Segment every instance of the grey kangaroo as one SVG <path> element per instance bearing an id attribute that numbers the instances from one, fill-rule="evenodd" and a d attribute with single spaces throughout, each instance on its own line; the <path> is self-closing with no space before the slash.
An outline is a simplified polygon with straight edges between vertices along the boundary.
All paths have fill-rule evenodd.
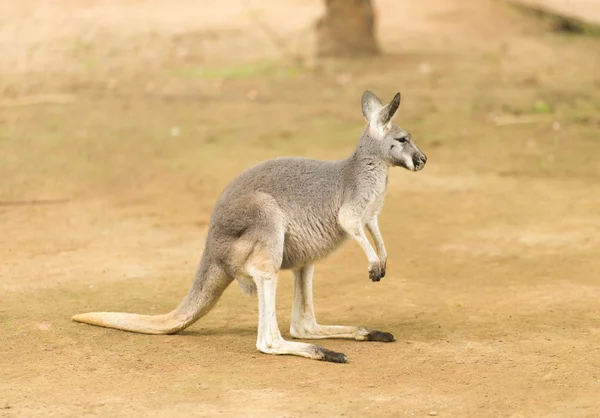
<path id="1" fill-rule="evenodd" d="M 292 269 L 294 274 L 294 296 L 290 331 L 291 337 L 303 339 L 343 338 L 364 341 L 395 342 L 394 335 L 358 326 L 330 326 L 317 324 L 313 307 L 312 281 L 315 262 L 326 257 L 351 236 L 363 250 L 369 262 L 369 278 L 376 283 L 385 277 L 387 254 L 377 220 L 385 197 L 389 167 L 400 166 L 412 171 L 421 170 L 428 159 L 414 143 L 410 134 L 391 121 L 400 104 L 401 96 L 398 92 L 389 104 L 383 105 L 374 93 L 366 90 L 362 96 L 362 112 L 368 123 L 351 157 L 338 161 L 321 161 L 303 158 L 280 158 L 266 161 L 248 169 L 230 183 L 219 198 L 212 214 L 204 252 L 195 278 L 187 295 L 174 311 L 161 315 L 143 315 L 127 313 L 98 312 L 75 315 L 73 321 L 147 334 L 173 334 L 191 325 L 209 311 L 232 281 L 237 280 L 245 294 L 258 293 L 259 314 L 257 344 L 258 350 L 266 354 L 295 355 L 313 359 L 342 363 L 348 362 L 346 355 L 313 344 L 287 341 L 282 338 L 276 319 L 276 290 L 279 270 Z M 365 227 L 371 233 L 376 249 L 372 247 L 365 233 Z"/>

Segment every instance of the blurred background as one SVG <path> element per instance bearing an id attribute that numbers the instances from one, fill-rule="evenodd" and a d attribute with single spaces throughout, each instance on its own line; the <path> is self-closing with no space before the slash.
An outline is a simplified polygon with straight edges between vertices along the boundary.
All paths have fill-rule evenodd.
<path id="1" fill-rule="evenodd" d="M 172 0 L 23 0 L 0 2 L 0 384 L 0 416 L 208 416 L 405 415 L 428 416 L 600 416 L 599 334 L 600 330 L 600 1 L 506 0 Z M 396 334 L 395 346 L 328 340 L 322 345 L 346 353 L 352 363 L 346 367 L 258 354 L 255 349 L 257 304 L 232 285 L 214 311 L 181 335 L 153 337 L 83 326 L 69 322 L 74 313 L 103 310 L 161 313 L 171 310 L 185 295 L 200 256 L 212 207 L 222 189 L 244 169 L 265 159 L 289 155 L 341 160 L 352 152 L 363 128 L 359 97 L 367 88 L 387 102 L 400 90 L 403 100 L 395 121 L 410 133 L 430 160 L 422 173 L 392 170 L 381 226 L 389 255 L 389 274 L 379 285 L 369 282 L 365 257 L 353 242 L 317 267 L 314 286 L 317 315 L 321 323 L 360 324 Z M 292 274 L 283 272 L 278 299 L 279 325 L 288 338 Z"/>

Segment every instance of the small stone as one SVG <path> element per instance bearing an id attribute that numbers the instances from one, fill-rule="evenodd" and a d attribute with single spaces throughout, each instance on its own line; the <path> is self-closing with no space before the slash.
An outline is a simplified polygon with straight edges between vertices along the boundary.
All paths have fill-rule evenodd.
<path id="1" fill-rule="evenodd" d="M 247 97 L 250 100 L 254 100 L 256 99 L 258 95 L 258 91 L 254 89 L 253 89 L 249 91 L 248 90 Z"/>
<path id="2" fill-rule="evenodd" d="M 439 414 L 435 411 L 430 411 L 428 415 L 431 416 L 436 416 Z"/>
<path id="3" fill-rule="evenodd" d="M 115 79 L 109 79 L 107 82 L 107 88 L 110 90 L 115 90 L 118 86 L 118 81 Z"/>
<path id="4" fill-rule="evenodd" d="M 36 324 L 37 328 L 42 331 L 49 331 L 51 328 L 51 324 L 47 322 L 44 322 Z"/>
<path id="5" fill-rule="evenodd" d="M 342 85 L 346 85 L 350 83 L 352 80 L 352 74 L 348 73 L 342 73 L 338 75 L 337 80 L 338 84 Z"/>
<path id="6" fill-rule="evenodd" d="M 431 74 L 432 70 L 432 68 L 431 66 L 428 62 L 424 61 L 419 64 L 419 72 L 422 74 L 427 76 L 427 75 Z"/>

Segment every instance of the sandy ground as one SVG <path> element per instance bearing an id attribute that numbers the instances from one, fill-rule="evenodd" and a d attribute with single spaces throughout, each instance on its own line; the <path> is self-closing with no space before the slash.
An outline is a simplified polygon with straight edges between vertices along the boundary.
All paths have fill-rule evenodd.
<path id="1" fill-rule="evenodd" d="M 598 25 L 600 24 L 600 0 L 514 0 L 514 3 L 521 3 L 528 6 L 543 10 L 563 16 L 579 19 L 587 23 Z"/>
<path id="2" fill-rule="evenodd" d="M 176 1 L 53 1 L 2 2 L 0 42 L 0 416 L 431 416 L 600 417 L 600 102 L 600 40 L 549 32 L 545 25 L 500 2 L 432 0 L 417 2 L 379 1 L 379 37 L 387 56 L 362 62 L 293 63 L 311 52 L 310 24 L 321 12 L 319 1 L 243 2 Z M 365 257 L 353 242 L 316 267 L 315 302 L 321 324 L 359 324 L 394 333 L 396 344 L 323 341 L 325 347 L 346 353 L 351 363 L 343 365 L 264 355 L 255 350 L 257 303 L 233 285 L 210 314 L 177 336 L 145 336 L 72 323 L 71 315 L 96 309 L 158 314 L 172 309 L 186 292 L 201 254 L 211 208 L 223 187 L 244 168 L 265 159 L 289 154 L 328 159 L 348 156 L 363 128 L 358 99 L 366 87 L 388 99 L 399 89 L 404 98 L 398 119 L 430 158 L 422 173 L 393 170 L 381 223 L 389 254 L 388 275 L 379 284 L 369 282 Z M 284 272 L 278 289 L 278 323 L 287 338 L 291 305 L 291 273 Z"/>

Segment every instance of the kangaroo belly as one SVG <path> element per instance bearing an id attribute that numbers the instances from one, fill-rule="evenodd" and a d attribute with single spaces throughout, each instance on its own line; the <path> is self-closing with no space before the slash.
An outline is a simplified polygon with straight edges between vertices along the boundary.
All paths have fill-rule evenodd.
<path id="1" fill-rule="evenodd" d="M 284 250 L 282 268 L 287 269 L 303 266 L 325 257 L 341 245 L 346 238 L 346 234 L 338 224 L 335 218 L 327 219 L 311 217 L 308 214 L 289 221 L 287 226 L 284 243 Z"/>

